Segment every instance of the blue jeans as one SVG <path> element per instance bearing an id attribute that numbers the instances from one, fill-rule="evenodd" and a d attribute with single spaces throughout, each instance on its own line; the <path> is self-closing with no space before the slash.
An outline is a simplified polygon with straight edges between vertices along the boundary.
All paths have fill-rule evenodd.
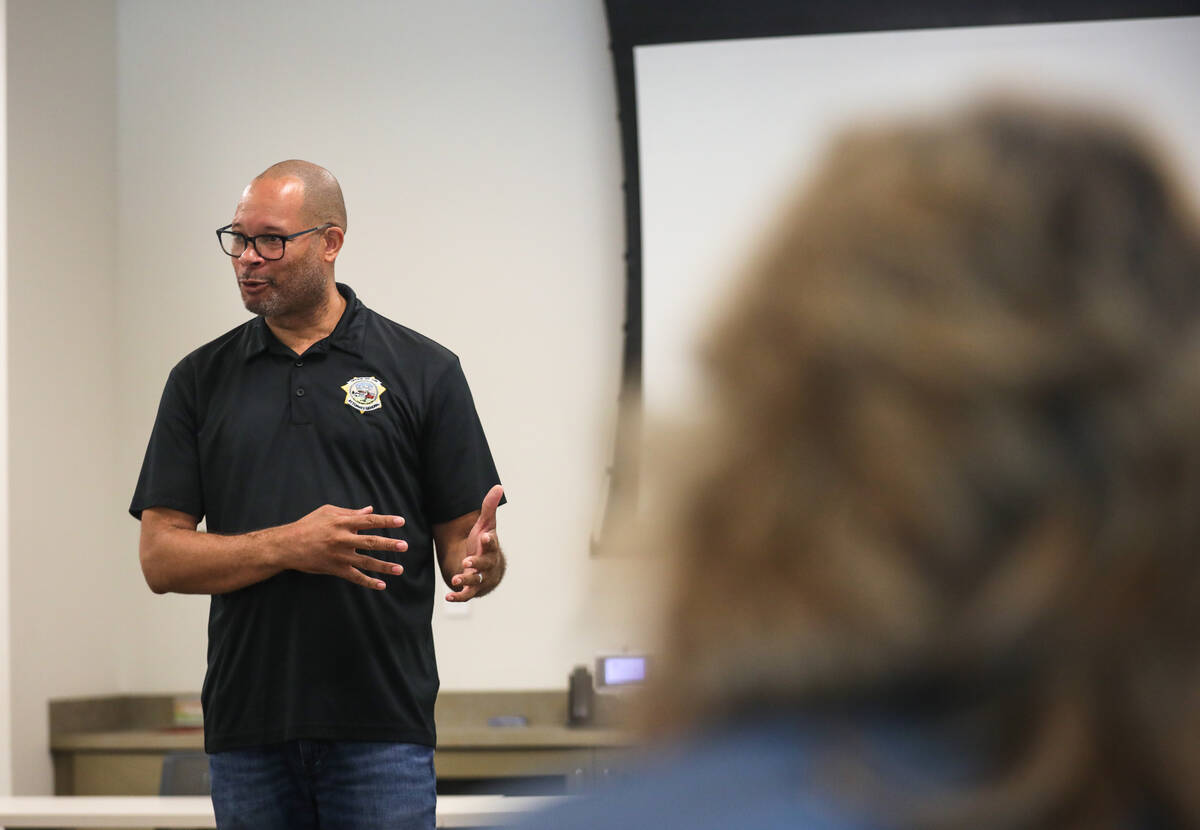
<path id="1" fill-rule="evenodd" d="M 410 744 L 342 741 L 300 740 L 258 748 L 218 752 L 210 756 L 212 797 L 218 828 L 225 830 L 432 830 L 435 826 L 436 787 L 432 747 Z"/>

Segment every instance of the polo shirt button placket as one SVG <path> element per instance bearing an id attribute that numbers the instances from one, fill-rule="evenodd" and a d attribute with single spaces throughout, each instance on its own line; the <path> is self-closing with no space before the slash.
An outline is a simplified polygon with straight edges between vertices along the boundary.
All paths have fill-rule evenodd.
<path id="1" fill-rule="evenodd" d="M 307 393 L 303 368 L 305 363 L 304 359 L 294 359 L 293 364 L 293 369 L 291 373 L 291 386 L 293 390 L 290 407 L 292 424 L 312 424 L 311 410 L 305 397 Z"/>

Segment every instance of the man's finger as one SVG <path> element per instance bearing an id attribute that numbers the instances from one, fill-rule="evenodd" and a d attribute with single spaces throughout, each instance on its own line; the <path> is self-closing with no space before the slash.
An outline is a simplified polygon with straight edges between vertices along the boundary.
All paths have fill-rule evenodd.
<path id="1" fill-rule="evenodd" d="M 493 553 L 485 552 L 464 560 L 463 563 L 463 572 L 492 570 L 497 565 L 498 557 Z"/>
<path id="2" fill-rule="evenodd" d="M 356 550 L 382 550 L 403 552 L 408 549 L 408 544 L 405 540 L 372 534 L 356 534 L 350 539 Z"/>
<path id="3" fill-rule="evenodd" d="M 351 527 L 358 529 L 370 529 L 400 527 L 404 525 L 405 521 L 401 516 L 381 514 L 366 513 L 353 516 L 347 523 Z"/>
<path id="4" fill-rule="evenodd" d="M 502 485 L 494 485 L 485 496 L 482 503 L 480 516 L 477 522 L 477 526 L 486 529 L 491 529 L 495 527 L 496 523 L 496 511 L 504 494 Z"/>
<path id="5" fill-rule="evenodd" d="M 373 590 L 382 590 L 386 589 L 386 583 L 382 581 L 368 576 L 355 568 L 351 567 L 343 574 L 339 574 L 345 579 L 351 582 Z"/>
<path id="6" fill-rule="evenodd" d="M 473 568 L 467 568 L 455 575 L 451 580 L 452 586 L 463 586 L 467 587 L 478 584 L 478 571 Z"/>
<path id="7" fill-rule="evenodd" d="M 379 560 L 365 555 L 361 555 L 355 560 L 354 567 L 363 570 L 367 570 L 386 573 L 396 575 L 403 573 L 403 567 L 397 563 Z"/>
<path id="8" fill-rule="evenodd" d="M 470 599 L 474 597 L 478 590 L 479 585 L 468 585 L 458 591 L 450 593 L 445 596 L 446 600 L 452 602 L 462 602 Z"/>
<path id="9" fill-rule="evenodd" d="M 373 506 L 369 505 L 361 508 L 346 508 L 335 505 L 326 504 L 323 509 L 327 510 L 338 516 L 353 516 L 363 514 L 368 514 L 373 512 Z"/>

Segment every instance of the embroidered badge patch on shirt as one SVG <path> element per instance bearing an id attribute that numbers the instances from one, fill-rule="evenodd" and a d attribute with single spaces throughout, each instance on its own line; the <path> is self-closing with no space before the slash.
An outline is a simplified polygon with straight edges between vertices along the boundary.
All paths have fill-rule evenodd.
<path id="1" fill-rule="evenodd" d="M 363 413 L 379 409 L 382 407 L 380 397 L 387 390 L 376 377 L 356 377 L 351 379 L 340 388 L 346 392 L 345 404 Z"/>

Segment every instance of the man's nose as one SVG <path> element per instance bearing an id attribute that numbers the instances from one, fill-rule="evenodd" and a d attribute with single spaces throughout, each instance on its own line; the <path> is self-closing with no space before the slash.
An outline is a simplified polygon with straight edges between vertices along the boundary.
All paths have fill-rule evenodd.
<path id="1" fill-rule="evenodd" d="M 253 244 L 248 243 L 242 253 L 236 258 L 240 261 L 246 261 L 250 263 L 253 263 L 265 261 L 258 252 L 256 248 Z"/>

